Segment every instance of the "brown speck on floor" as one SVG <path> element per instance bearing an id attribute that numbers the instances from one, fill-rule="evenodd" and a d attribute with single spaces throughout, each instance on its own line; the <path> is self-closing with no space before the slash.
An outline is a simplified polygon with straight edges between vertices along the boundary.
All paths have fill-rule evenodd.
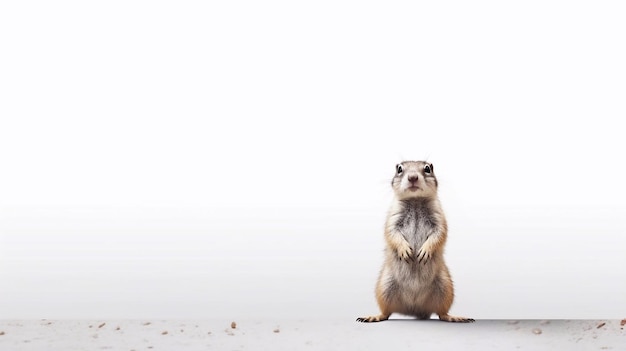
<path id="1" fill-rule="evenodd" d="M 232 321 L 234 322 L 231 322 L 231 325 L 230 325 L 232 329 L 235 329 L 237 325 L 236 322 Z"/>
<path id="2" fill-rule="evenodd" d="M 210 335 L 213 333 L 210 331 L 209 330 L 207 334 Z"/>
<path id="3" fill-rule="evenodd" d="M 0 331 L 0 336 L 6 335 L 5 334 L 5 332 L 4 331 Z"/>
<path id="4" fill-rule="evenodd" d="M 115 330 L 119 331 L 121 329 L 120 326 L 117 326 Z"/>
<path id="5" fill-rule="evenodd" d="M 604 322 L 601 323 L 597 325 L 597 329 L 601 328 L 607 324 Z"/>
<path id="6" fill-rule="evenodd" d="M 182 329 L 180 329 L 180 332 L 183 333 L 185 331 Z"/>
<path id="7" fill-rule="evenodd" d="M 153 346 L 149 346 L 146 348 L 150 349 L 153 349 Z"/>
<path id="8" fill-rule="evenodd" d="M 165 335 L 169 334 L 168 333 L 168 331 L 164 331 L 160 334 Z"/>
<path id="9" fill-rule="evenodd" d="M 620 323 L 620 327 L 621 325 L 622 327 L 626 325 L 626 318 L 624 319 L 622 319 Z"/>
<path id="10" fill-rule="evenodd" d="M 537 335 L 542 334 L 542 330 L 538 328 L 536 328 L 532 330 L 533 333 Z"/>
<path id="11" fill-rule="evenodd" d="M 98 327 L 99 328 L 101 328 L 105 326 L 107 324 L 105 322 L 101 323 Z"/>
<path id="12" fill-rule="evenodd" d="M 277 328 L 273 330 L 274 333 L 278 333 L 281 331 Z"/>
<path id="13" fill-rule="evenodd" d="M 93 328 L 93 325 L 89 325 L 89 328 Z"/>

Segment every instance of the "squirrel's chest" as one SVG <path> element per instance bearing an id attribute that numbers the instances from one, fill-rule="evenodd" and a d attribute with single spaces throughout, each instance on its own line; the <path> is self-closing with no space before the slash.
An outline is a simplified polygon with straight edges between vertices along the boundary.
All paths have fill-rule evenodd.
<path id="1" fill-rule="evenodd" d="M 410 207 L 405 209 L 397 220 L 396 225 L 397 230 L 399 231 L 414 249 L 418 249 L 433 231 L 437 224 L 434 222 L 432 214 L 427 209 L 419 207 Z"/>

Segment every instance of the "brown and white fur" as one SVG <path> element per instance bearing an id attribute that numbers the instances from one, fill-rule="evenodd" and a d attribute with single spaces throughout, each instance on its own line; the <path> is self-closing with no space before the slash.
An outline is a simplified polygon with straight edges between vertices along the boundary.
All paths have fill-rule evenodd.
<path id="1" fill-rule="evenodd" d="M 424 161 L 406 161 L 396 165 L 396 173 L 391 182 L 395 197 L 387 215 L 384 234 L 386 242 L 385 260 L 379 275 L 375 291 L 377 300 L 381 313 L 376 316 L 356 318 L 360 322 L 377 322 L 387 320 L 393 312 L 413 316 L 419 319 L 429 319 L 433 313 L 437 314 L 440 320 L 450 322 L 474 322 L 471 318 L 448 315 L 454 296 L 453 282 L 443 257 L 444 246 L 447 238 L 447 223 L 437 195 L 438 184 L 432 164 Z"/>

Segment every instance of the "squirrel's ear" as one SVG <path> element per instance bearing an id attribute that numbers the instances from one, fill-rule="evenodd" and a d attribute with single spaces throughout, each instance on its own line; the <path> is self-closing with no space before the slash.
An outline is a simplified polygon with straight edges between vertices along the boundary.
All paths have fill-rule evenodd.
<path id="1" fill-rule="evenodd" d="M 432 172 L 434 172 L 434 165 L 431 163 L 430 162 L 430 167 Z"/>

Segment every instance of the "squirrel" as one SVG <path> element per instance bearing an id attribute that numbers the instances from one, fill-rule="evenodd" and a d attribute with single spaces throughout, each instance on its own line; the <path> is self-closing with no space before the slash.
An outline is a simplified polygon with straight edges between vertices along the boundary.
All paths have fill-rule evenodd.
<path id="1" fill-rule="evenodd" d="M 429 319 L 433 313 L 437 314 L 440 320 L 450 322 L 475 322 L 472 318 L 453 316 L 448 313 L 453 302 L 454 296 L 453 282 L 443 257 L 444 248 L 447 238 L 447 223 L 437 194 L 438 182 L 434 172 L 433 164 L 425 161 L 405 161 L 396 165 L 395 174 L 391 182 L 394 193 L 394 198 L 387 214 L 384 233 L 386 243 L 384 264 L 380 270 L 375 290 L 377 300 L 381 313 L 375 316 L 357 318 L 357 322 L 378 322 L 387 320 L 393 312 L 413 316 L 419 319 Z"/>

